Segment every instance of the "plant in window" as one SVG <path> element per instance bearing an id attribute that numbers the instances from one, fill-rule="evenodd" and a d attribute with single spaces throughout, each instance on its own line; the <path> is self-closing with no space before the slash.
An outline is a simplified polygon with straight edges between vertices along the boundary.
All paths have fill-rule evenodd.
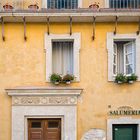
<path id="1" fill-rule="evenodd" d="M 65 84 L 70 84 L 73 79 L 74 81 L 74 76 L 70 74 L 66 74 L 63 78 L 63 82 L 67 83 Z"/>
<path id="2" fill-rule="evenodd" d="M 37 2 L 34 4 L 32 4 L 27 7 L 31 10 L 35 10 L 39 9 L 38 3 Z"/>
<path id="3" fill-rule="evenodd" d="M 4 5 L 3 6 L 4 10 L 10 10 L 14 9 L 13 6 L 7 3 Z"/>
<path id="4" fill-rule="evenodd" d="M 119 84 L 127 82 L 127 77 L 123 74 L 117 74 L 117 76 L 115 78 L 115 82 Z"/>
<path id="5" fill-rule="evenodd" d="M 128 83 L 132 83 L 138 79 L 138 76 L 134 74 L 129 75 L 131 76 L 127 76 L 127 81 Z"/>
<path id="6" fill-rule="evenodd" d="M 94 9 L 98 9 L 99 7 L 99 1 L 98 3 L 94 2 L 96 3 L 89 5 L 89 8 Z"/>
<path id="7" fill-rule="evenodd" d="M 62 81 L 62 77 L 58 74 L 54 74 L 56 73 L 52 74 L 50 78 L 51 82 L 57 85 Z"/>

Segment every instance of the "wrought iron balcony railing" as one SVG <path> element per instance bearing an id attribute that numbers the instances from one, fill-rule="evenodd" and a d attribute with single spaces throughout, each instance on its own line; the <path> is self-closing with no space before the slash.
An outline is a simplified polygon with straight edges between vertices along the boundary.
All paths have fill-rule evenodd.
<path id="1" fill-rule="evenodd" d="M 128 8 L 132 9 L 136 9 L 140 8 L 140 0 L 108 0 L 109 2 L 109 8 L 114 8 L 118 9 L 116 8 L 120 9 L 118 8 L 125 9 L 130 9 Z"/>

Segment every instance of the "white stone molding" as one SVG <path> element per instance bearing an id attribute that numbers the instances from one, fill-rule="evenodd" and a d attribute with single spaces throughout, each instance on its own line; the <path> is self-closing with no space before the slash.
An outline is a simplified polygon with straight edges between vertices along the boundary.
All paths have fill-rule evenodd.
<path id="1" fill-rule="evenodd" d="M 42 8 L 47 8 L 47 0 L 42 0 Z M 78 0 L 78 8 L 82 8 L 82 6 L 83 0 Z"/>
<path id="2" fill-rule="evenodd" d="M 109 8 L 109 0 L 105 0 L 105 6 L 104 4 L 105 8 Z"/>
<path id="3" fill-rule="evenodd" d="M 140 81 L 140 61 L 139 63 L 140 57 L 140 36 L 139 36 L 135 34 L 118 34 L 114 35 L 113 32 L 109 32 L 108 34 L 107 32 L 107 43 L 108 59 L 108 81 L 112 81 L 114 80 L 113 69 L 113 41 L 116 40 L 130 40 L 128 39 L 133 40 L 135 40 L 135 54 L 136 52 L 135 61 L 135 73 L 138 77 L 138 81 Z"/>
<path id="4" fill-rule="evenodd" d="M 106 134 L 104 130 L 100 129 L 99 129 L 93 128 L 95 129 L 90 129 L 89 131 L 84 134 L 81 140 L 106 140 Z"/>
<path id="5" fill-rule="evenodd" d="M 6 93 L 7 92 L 9 96 L 12 96 L 12 140 L 28 140 L 28 127 L 27 120 L 30 118 L 62 118 L 62 135 L 61 140 L 67 140 L 71 139 L 73 140 L 77 140 L 77 100 L 80 95 L 82 91 L 82 89 L 78 88 L 30 88 L 26 88 L 6 89 Z"/>
<path id="6" fill-rule="evenodd" d="M 107 140 L 112 140 L 113 138 L 113 134 L 112 136 L 113 132 L 112 134 L 113 129 L 111 128 L 113 128 L 113 124 L 134 124 L 138 125 L 137 132 L 138 130 L 138 140 L 140 140 L 140 134 L 139 136 L 140 132 L 140 119 L 134 119 L 130 117 L 121 117 L 123 118 L 113 119 L 108 119 L 107 122 Z"/>
<path id="7" fill-rule="evenodd" d="M 52 73 L 52 41 L 55 40 L 73 40 L 74 42 L 73 50 L 74 54 L 73 57 L 74 55 L 74 67 L 73 71 L 75 72 L 72 74 L 76 77 L 76 81 L 80 81 L 80 75 L 79 60 L 79 53 L 81 46 L 81 34 L 79 33 L 73 33 L 72 35 L 66 34 L 52 34 L 48 35 L 46 32 L 45 37 L 45 41 L 46 57 L 46 81 L 50 82 L 50 77 Z"/>

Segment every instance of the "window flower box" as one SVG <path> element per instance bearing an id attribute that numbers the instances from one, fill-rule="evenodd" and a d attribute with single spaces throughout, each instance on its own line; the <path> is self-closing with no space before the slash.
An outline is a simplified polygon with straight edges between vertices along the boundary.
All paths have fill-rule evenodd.
<path id="1" fill-rule="evenodd" d="M 123 74 L 117 74 L 117 76 L 115 78 L 115 83 L 121 84 L 126 83 L 133 84 L 135 80 L 136 81 L 138 79 L 138 78 L 139 77 L 134 74 L 129 75 L 131 76 L 127 76 Z"/>
<path id="2" fill-rule="evenodd" d="M 64 75 L 62 81 L 67 84 L 70 84 L 72 80 L 73 81 L 74 80 L 74 76 L 70 74 L 66 74 L 65 77 Z"/>
<path id="3" fill-rule="evenodd" d="M 55 74 L 55 73 L 51 75 L 50 80 L 53 84 L 58 85 L 59 85 L 62 80 L 62 78 L 59 74 Z"/>

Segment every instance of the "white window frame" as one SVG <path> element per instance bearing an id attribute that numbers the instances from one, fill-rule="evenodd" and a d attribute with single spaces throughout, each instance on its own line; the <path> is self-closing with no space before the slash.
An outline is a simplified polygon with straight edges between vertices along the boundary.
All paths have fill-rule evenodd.
<path id="1" fill-rule="evenodd" d="M 105 8 L 109 8 L 109 0 L 105 0 Z"/>
<path id="2" fill-rule="evenodd" d="M 47 0 L 42 0 L 42 8 L 47 8 Z M 82 8 L 82 6 L 83 0 L 78 0 L 78 8 Z"/>
<path id="3" fill-rule="evenodd" d="M 135 34 L 116 34 L 115 36 L 113 32 L 108 32 L 107 35 L 107 43 L 108 59 L 108 81 L 114 81 L 113 66 L 113 46 L 114 40 L 135 40 L 135 73 L 138 77 L 138 81 L 140 81 L 140 64 L 139 59 L 140 61 L 140 36 L 138 36 Z"/>
<path id="4" fill-rule="evenodd" d="M 52 41 L 55 40 L 59 41 L 60 40 L 71 40 L 69 41 L 73 40 L 74 44 L 73 42 L 73 58 L 74 56 L 73 61 L 74 59 L 73 66 L 74 64 L 73 69 L 73 74 L 76 78 L 75 81 L 79 82 L 80 80 L 80 76 L 79 61 L 79 53 L 81 46 L 81 33 L 74 33 L 70 36 L 69 34 L 52 34 L 48 35 L 46 32 L 45 37 L 45 42 L 46 58 L 46 81 L 49 82 L 50 82 L 50 77 L 52 73 Z"/>
<path id="5" fill-rule="evenodd" d="M 138 125 L 137 132 L 138 130 L 137 136 L 138 138 L 136 139 L 140 140 L 140 119 L 134 119 L 130 117 L 131 118 L 127 117 L 121 117 L 123 118 L 112 119 L 108 119 L 107 122 L 107 140 L 113 140 L 113 132 L 112 134 L 113 129 L 113 125 L 116 124 L 134 124 Z"/>

